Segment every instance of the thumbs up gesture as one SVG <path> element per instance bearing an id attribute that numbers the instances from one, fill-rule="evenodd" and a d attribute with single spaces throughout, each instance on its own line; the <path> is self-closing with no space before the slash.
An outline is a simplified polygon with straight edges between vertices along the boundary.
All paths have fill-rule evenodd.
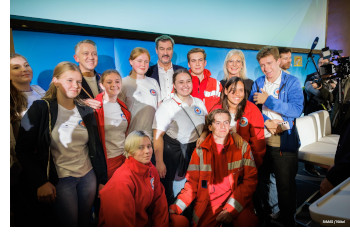
<path id="1" fill-rule="evenodd" d="M 255 103 L 256 104 L 264 104 L 269 95 L 267 92 L 265 92 L 261 87 L 260 89 L 261 93 L 255 92 L 254 94 L 253 99 Z"/>

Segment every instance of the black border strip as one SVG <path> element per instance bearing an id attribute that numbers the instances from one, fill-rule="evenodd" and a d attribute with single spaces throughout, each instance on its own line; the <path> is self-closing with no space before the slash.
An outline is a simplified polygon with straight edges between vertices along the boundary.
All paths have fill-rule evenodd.
<path id="1" fill-rule="evenodd" d="M 122 29 L 91 25 L 67 22 L 42 19 L 11 15 L 10 18 L 10 27 L 15 30 L 34 31 L 57 33 L 64 34 L 81 35 L 96 36 L 112 38 L 117 38 L 147 41 L 154 41 L 157 36 L 162 35 L 159 33 L 155 33 L 139 31 L 126 30 Z M 181 44 L 203 46 L 223 48 L 249 50 L 259 50 L 266 45 L 261 45 L 241 43 L 222 41 L 180 36 L 174 35 L 169 35 L 174 39 L 177 44 Z M 308 53 L 310 49 L 295 48 L 291 48 L 293 53 Z M 321 50 L 314 50 L 313 53 L 321 53 Z"/>

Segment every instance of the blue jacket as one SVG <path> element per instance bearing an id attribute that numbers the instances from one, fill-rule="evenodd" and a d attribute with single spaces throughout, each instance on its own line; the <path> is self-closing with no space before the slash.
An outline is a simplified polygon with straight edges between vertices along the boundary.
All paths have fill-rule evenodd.
<path id="1" fill-rule="evenodd" d="M 281 114 L 284 121 L 288 121 L 291 128 L 290 130 L 284 131 L 281 135 L 281 143 L 280 150 L 283 152 L 296 152 L 300 145 L 299 139 L 295 124 L 295 119 L 299 117 L 303 110 L 303 104 L 304 100 L 303 93 L 299 80 L 295 77 L 282 71 L 281 79 L 281 83 L 279 91 L 279 99 L 274 98 L 270 95 L 264 104 L 269 109 Z M 261 76 L 254 83 L 248 100 L 254 103 L 253 98 L 254 92 L 260 92 L 260 88 L 264 88 L 265 76 Z M 263 114 L 264 122 L 270 118 Z"/>
<path id="2" fill-rule="evenodd" d="M 156 62 L 156 64 L 150 67 L 149 68 L 145 75 L 149 77 L 154 78 L 158 83 L 160 86 L 159 77 L 158 69 L 158 65 Z M 172 65 L 174 72 L 179 69 L 181 68 L 185 69 L 184 67 L 173 64 Z"/>

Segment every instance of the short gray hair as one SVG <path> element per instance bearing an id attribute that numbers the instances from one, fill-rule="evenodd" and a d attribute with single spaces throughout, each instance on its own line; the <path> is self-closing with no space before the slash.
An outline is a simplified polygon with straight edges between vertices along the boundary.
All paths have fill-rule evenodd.
<path id="1" fill-rule="evenodd" d="M 77 43 L 74 49 L 75 49 L 75 54 L 77 54 L 77 52 L 81 44 L 85 43 L 93 45 L 96 49 L 97 52 L 97 47 L 95 42 L 91 40 L 87 39 L 85 40 L 83 40 Z"/>
<path id="2" fill-rule="evenodd" d="M 162 35 L 160 36 L 155 39 L 156 47 L 157 48 L 158 48 L 159 42 L 160 41 L 164 42 L 166 41 L 170 41 L 170 43 L 171 41 L 173 48 L 175 43 L 174 41 L 170 36 L 166 35 Z"/>

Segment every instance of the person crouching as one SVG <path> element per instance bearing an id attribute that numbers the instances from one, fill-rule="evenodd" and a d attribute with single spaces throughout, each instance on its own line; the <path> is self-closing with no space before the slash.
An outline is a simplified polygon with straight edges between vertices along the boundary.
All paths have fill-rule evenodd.
<path id="1" fill-rule="evenodd" d="M 232 137 L 229 133 L 231 116 L 228 110 L 218 109 L 213 111 L 208 115 L 207 124 L 210 133 L 201 145 L 193 153 L 186 175 L 187 181 L 184 187 L 179 194 L 174 204 L 169 207 L 169 212 L 174 219 L 174 215 L 179 215 L 195 200 L 192 222 L 193 226 L 256 226 L 258 222 L 257 216 L 254 213 L 254 209 L 252 201 L 252 197 L 257 184 L 257 171 L 250 147 L 248 143 L 244 142 L 241 149 L 237 148 Z"/>

